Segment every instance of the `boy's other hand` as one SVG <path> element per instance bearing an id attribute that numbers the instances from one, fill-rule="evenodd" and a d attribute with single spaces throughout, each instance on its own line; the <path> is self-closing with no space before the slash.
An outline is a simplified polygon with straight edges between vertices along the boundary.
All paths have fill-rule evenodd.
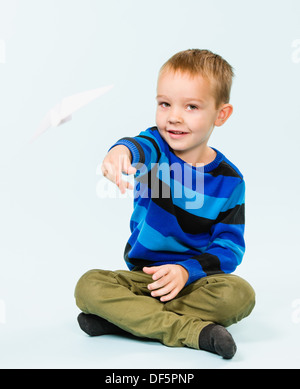
<path id="1" fill-rule="evenodd" d="M 126 193 L 126 189 L 133 189 L 132 184 L 122 179 L 122 173 L 129 175 L 136 173 L 136 169 L 131 165 L 131 153 L 127 146 L 119 145 L 112 148 L 108 153 L 103 161 L 101 169 L 104 176 L 118 186 L 122 194 Z"/>
<path id="2" fill-rule="evenodd" d="M 178 293 L 182 290 L 185 285 L 187 281 L 189 276 L 188 272 L 185 268 L 180 265 L 174 265 L 168 264 L 166 265 L 157 266 L 149 267 L 144 267 L 143 270 L 146 274 L 153 274 L 152 278 L 154 282 L 148 285 L 148 289 L 153 292 L 151 292 L 151 296 L 156 297 L 160 297 L 160 301 L 164 302 L 169 301 L 176 297 Z"/>

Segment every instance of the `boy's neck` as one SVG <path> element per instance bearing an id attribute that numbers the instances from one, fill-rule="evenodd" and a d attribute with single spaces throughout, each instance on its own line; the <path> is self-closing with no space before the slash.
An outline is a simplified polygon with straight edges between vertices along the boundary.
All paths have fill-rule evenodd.
<path id="1" fill-rule="evenodd" d="M 213 162 L 217 155 L 215 151 L 210 147 L 206 145 L 205 146 L 205 147 L 196 150 L 186 151 L 180 152 L 182 151 L 173 151 L 176 156 L 180 158 L 184 161 L 193 166 L 195 166 L 198 164 L 208 165 L 209 163 Z"/>

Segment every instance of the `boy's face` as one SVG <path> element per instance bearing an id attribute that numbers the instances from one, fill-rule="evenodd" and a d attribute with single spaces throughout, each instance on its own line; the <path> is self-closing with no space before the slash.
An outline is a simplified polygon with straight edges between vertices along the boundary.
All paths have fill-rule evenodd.
<path id="1" fill-rule="evenodd" d="M 156 123 L 161 135 L 173 150 L 175 154 L 185 161 L 191 163 L 204 162 L 205 156 L 208 152 L 207 143 L 215 125 L 220 125 L 228 119 L 221 114 L 222 108 L 216 110 L 215 101 L 212 92 L 212 88 L 209 81 L 200 76 L 193 77 L 187 73 L 169 71 L 165 71 L 159 76 L 157 90 L 157 104 Z M 221 116 L 223 117 L 222 123 L 219 121 Z"/>

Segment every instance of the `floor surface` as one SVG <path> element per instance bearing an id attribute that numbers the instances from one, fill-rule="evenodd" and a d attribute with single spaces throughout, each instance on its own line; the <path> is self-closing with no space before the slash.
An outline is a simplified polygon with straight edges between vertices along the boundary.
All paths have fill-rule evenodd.
<path id="1" fill-rule="evenodd" d="M 35 310 L 20 309 L 20 314 L 27 318 L 23 322 L 10 312 L 6 312 L 7 322 L 0 324 L 0 342 L 1 346 L 0 361 L 0 368 L 33 368 L 110 369 L 130 368 L 165 369 L 260 369 L 264 368 L 273 369 L 300 368 L 299 346 L 300 330 L 299 315 L 297 311 L 298 301 L 294 300 L 291 305 L 282 300 L 277 309 L 266 310 L 265 307 L 269 305 L 266 298 L 262 298 L 249 318 L 229 328 L 238 346 L 238 350 L 233 360 L 224 360 L 219 356 L 202 351 L 185 348 L 170 348 L 153 341 L 142 341 L 116 336 L 89 337 L 80 330 L 76 321 L 76 317 L 79 312 L 76 307 L 71 305 L 66 309 L 52 307 L 53 312 L 40 309 L 39 313 Z M 2 311 L 2 322 L 4 316 Z"/>

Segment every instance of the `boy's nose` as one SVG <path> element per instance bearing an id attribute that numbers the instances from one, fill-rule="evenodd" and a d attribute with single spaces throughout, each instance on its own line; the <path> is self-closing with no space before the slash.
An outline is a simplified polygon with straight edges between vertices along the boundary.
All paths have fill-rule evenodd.
<path id="1" fill-rule="evenodd" d="M 172 110 L 170 113 L 168 120 L 169 123 L 171 124 L 182 123 L 183 119 L 182 120 L 182 116 L 181 116 L 179 111 Z"/>

